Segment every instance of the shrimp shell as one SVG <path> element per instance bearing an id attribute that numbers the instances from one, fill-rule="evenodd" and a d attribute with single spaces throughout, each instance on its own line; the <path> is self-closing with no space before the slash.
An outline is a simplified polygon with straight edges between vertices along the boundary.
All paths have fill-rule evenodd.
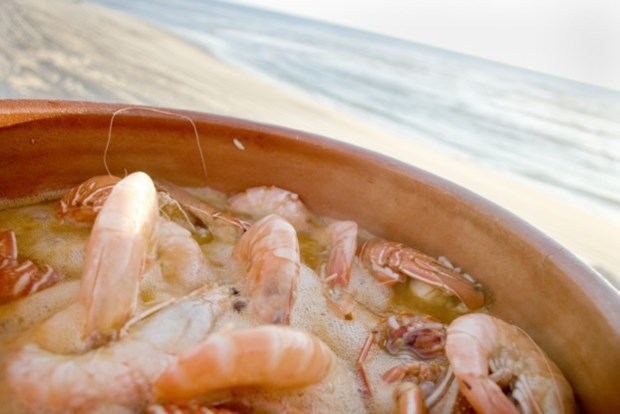
<path id="1" fill-rule="evenodd" d="M 160 217 L 156 236 L 158 244 L 158 259 L 163 272 L 166 276 L 187 289 L 196 289 L 210 278 L 208 269 L 206 265 L 206 259 L 200 248 L 200 245 L 192 237 L 189 231 L 172 221 Z"/>
<path id="2" fill-rule="evenodd" d="M 255 223 L 242 237 L 235 248 L 234 254 L 247 264 L 249 280 L 251 284 L 250 293 L 252 310 L 263 323 L 278 323 L 289 324 L 290 312 L 295 300 L 298 279 L 300 272 L 300 251 L 295 229 L 284 219 L 276 215 L 270 215 Z"/>
<path id="3" fill-rule="evenodd" d="M 396 388 L 395 393 L 397 404 L 397 414 L 424 414 L 426 411 L 423 395 L 418 385 L 410 382 L 406 382 L 401 384 Z"/>
<path id="4" fill-rule="evenodd" d="M 365 266 L 378 281 L 388 284 L 392 284 L 402 280 L 406 277 L 410 277 L 441 289 L 457 296 L 469 310 L 475 310 L 484 306 L 484 294 L 476 283 L 460 272 L 444 264 L 440 260 L 400 243 L 379 239 L 370 239 L 362 246 L 360 257 Z"/>
<path id="5" fill-rule="evenodd" d="M 86 310 L 85 338 L 104 337 L 112 336 L 127 320 L 135 310 L 139 285 L 148 251 L 154 247 L 154 237 L 158 215 L 156 192 L 151 179 L 144 173 L 138 172 L 129 175 L 118 183 L 109 195 L 94 224 L 87 246 L 79 294 L 79 298 Z"/>
<path id="6" fill-rule="evenodd" d="M 220 211 L 209 205 L 178 186 L 166 181 L 161 180 L 157 182 L 157 189 L 162 191 L 170 196 L 174 200 L 179 203 L 182 208 L 187 210 L 190 214 L 194 216 L 204 224 L 208 226 L 216 220 L 219 220 L 234 226 L 244 232 L 250 227 L 250 223 Z"/>
<path id="7" fill-rule="evenodd" d="M 153 388 L 155 400 L 159 402 L 172 402 L 183 401 L 203 395 L 213 391 L 242 386 L 258 386 L 270 388 L 292 388 L 303 387 L 320 382 L 327 376 L 335 362 L 335 356 L 330 348 L 320 340 L 311 334 L 288 327 L 271 325 L 266 325 L 253 328 L 212 334 L 204 342 L 181 354 L 177 360 L 169 366 L 156 381 Z"/>
<path id="8" fill-rule="evenodd" d="M 0 233 L 0 304 L 7 303 L 20 298 L 37 292 L 53 285 L 60 280 L 60 275 L 52 268 L 47 263 L 41 271 L 31 260 L 19 261 L 15 233 L 12 231 L 4 231 Z"/>
<path id="9" fill-rule="evenodd" d="M 291 223 L 294 227 L 298 229 L 306 227 L 310 221 L 312 215 L 297 194 L 274 186 L 262 186 L 250 188 L 229 198 L 227 202 L 229 208 L 234 211 L 252 216 L 255 219 L 259 219 L 271 214 L 276 214 L 284 218 Z"/>
<path id="10" fill-rule="evenodd" d="M 77 413 L 92 412 L 101 407 L 115 406 L 139 410 L 148 402 L 152 384 L 174 359 L 174 355 L 189 349 L 202 341 L 217 320 L 229 307 L 231 299 L 231 289 L 224 287 L 220 288 L 206 287 L 189 296 L 180 299 L 135 324 L 126 335 L 103 346 L 78 355 L 59 355 L 45 350 L 33 344 L 24 345 L 8 358 L 7 376 L 9 388 L 13 396 L 32 412 L 41 413 Z"/>
<path id="11" fill-rule="evenodd" d="M 325 273 L 328 277 L 335 275 L 332 284 L 341 287 L 347 287 L 349 283 L 357 246 L 357 240 L 358 228 L 357 223 L 350 221 L 336 221 L 327 226 L 321 233 L 326 240 L 329 247 L 329 255 L 325 269 Z"/>
<path id="12" fill-rule="evenodd" d="M 568 413 L 575 412 L 575 405 L 570 385 L 556 366 L 524 331 L 497 318 L 483 314 L 468 314 L 455 319 L 449 326 L 447 332 L 446 353 L 461 391 L 478 413 L 514 413 L 521 412 Z M 506 396 L 503 389 L 511 388 L 511 400 Z"/>
<path id="13" fill-rule="evenodd" d="M 102 208 L 107 198 L 114 187 L 121 179 L 114 176 L 95 176 L 73 188 L 60 200 L 57 206 L 57 214 L 61 219 L 79 223 L 86 223 L 90 224 L 94 222 L 97 215 Z"/>

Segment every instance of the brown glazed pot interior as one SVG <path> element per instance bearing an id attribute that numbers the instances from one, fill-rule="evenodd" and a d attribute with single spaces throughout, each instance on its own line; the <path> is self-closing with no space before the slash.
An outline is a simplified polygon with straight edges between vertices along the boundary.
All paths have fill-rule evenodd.
<path id="1" fill-rule="evenodd" d="M 257 185 L 272 184 L 297 192 L 313 211 L 334 217 L 351 219 L 377 235 L 403 242 L 434 255 L 443 255 L 480 281 L 491 295 L 491 313 L 523 328 L 552 358 L 573 385 L 580 408 L 586 412 L 620 412 L 620 296 L 607 282 L 560 246 L 508 212 L 460 187 L 403 163 L 338 142 L 297 131 L 200 113 L 173 111 L 178 116 L 137 108 L 120 111 L 115 118 L 106 158 L 110 171 L 118 175 L 140 170 L 156 178 L 164 178 L 185 186 L 210 186 L 230 193 Z M 121 106 L 87 103 L 35 101 L 2 101 L 0 105 L 0 199 L 15 199 L 37 193 L 68 188 L 93 175 L 105 174 L 104 159 L 111 117 Z M 205 177 L 193 128 L 185 117 L 192 118 L 197 128 L 207 170 Z"/>

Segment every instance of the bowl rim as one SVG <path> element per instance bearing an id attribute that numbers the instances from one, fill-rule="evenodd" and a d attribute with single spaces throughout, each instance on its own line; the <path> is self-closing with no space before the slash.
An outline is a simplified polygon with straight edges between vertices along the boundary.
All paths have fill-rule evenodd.
<path id="1" fill-rule="evenodd" d="M 73 133 L 73 126 L 92 128 L 98 134 L 119 110 L 123 110 L 133 128 L 139 132 L 136 142 L 141 145 L 142 128 L 155 130 L 163 126 L 167 129 L 159 135 L 166 143 L 169 131 L 175 131 L 182 117 L 190 118 L 199 130 L 215 131 L 217 142 L 239 135 L 253 142 L 266 137 L 276 140 L 271 149 L 267 144 L 261 154 L 271 160 L 269 150 L 298 159 L 308 159 L 309 166 L 326 151 L 336 160 L 369 169 L 370 173 L 353 168 L 354 174 L 341 170 L 350 179 L 360 178 L 367 180 L 377 167 L 380 172 L 377 182 L 383 183 L 398 194 L 412 190 L 421 193 L 430 204 L 439 201 L 444 209 L 440 214 L 451 223 L 453 213 L 466 224 L 477 226 L 487 240 L 502 244 L 504 237 L 510 242 L 506 251 L 508 265 L 527 271 L 524 280 L 528 282 L 519 286 L 525 295 L 513 295 L 512 285 L 503 281 L 503 274 L 487 273 L 495 287 L 501 289 L 508 304 L 497 315 L 512 324 L 510 312 L 526 327 L 536 328 L 532 335 L 540 333 L 547 345 L 560 350 L 564 372 L 574 380 L 573 389 L 588 397 L 581 400 L 579 393 L 575 394 L 577 405 L 599 413 L 602 408 L 616 412 L 620 404 L 614 385 L 618 378 L 619 354 L 606 351 L 620 344 L 620 291 L 606 278 L 550 237 L 513 213 L 466 188 L 403 161 L 331 138 L 286 127 L 204 112 L 136 105 L 54 100 L 0 100 L 0 143 L 5 136 L 10 145 L 0 145 L 0 161 L 11 162 L 11 157 L 23 150 L 25 155 L 31 156 L 32 134 L 38 133 L 38 128 L 51 128 L 51 138 L 62 140 L 62 133 L 75 140 L 79 135 Z M 550 310 L 547 304 L 555 306 L 550 313 L 538 316 L 540 311 L 527 300 L 528 288 L 536 289 L 538 282 L 547 296 L 559 290 L 560 301 L 549 302 L 542 294 L 534 295 L 543 308 Z M 464 247 L 476 260 L 487 252 L 472 244 Z M 362 227 L 381 216 L 361 214 L 356 218 Z M 314 191 L 308 202 L 309 208 L 314 197 L 323 202 L 332 196 Z M 568 328 L 568 335 L 553 335 L 548 326 Z M 395 230 L 395 240 L 410 237 L 390 224 L 390 231 Z M 317 203 L 324 211 L 316 210 L 320 215 L 338 205 Z M 565 346 L 574 342 L 579 352 L 575 363 L 573 349 Z M 510 274 L 512 268 L 505 266 L 493 269 Z M 298 191 L 306 184 L 311 192 L 313 185 L 301 181 Z M 321 166 L 336 165 L 329 161 L 318 161 Z M 582 341 L 582 335 L 589 331 L 595 333 Z M 34 188 L 27 185 L 21 189 L 24 194 Z M 390 216 L 386 223 L 398 222 L 398 218 Z M 475 239 L 481 232 L 466 233 Z M 583 376 L 583 369 L 596 376 Z M 355 211 L 344 207 L 338 213 Z M 513 313 L 513 304 L 523 313 Z M 4 187 L 0 178 L 0 200 Z M 17 171 L 9 165 L 5 171 Z M 179 174 L 179 180 L 190 180 Z M 403 211 L 400 207 L 395 210 L 399 215 Z M 50 183 L 44 179 L 43 188 Z M 595 354 L 605 357 L 597 359 Z"/>
<path id="2" fill-rule="evenodd" d="M 461 199 L 464 203 L 488 217 L 494 217 L 501 226 L 545 255 L 545 261 L 556 266 L 575 283 L 581 286 L 588 284 L 587 294 L 609 318 L 610 325 L 614 328 L 616 334 L 620 339 L 620 289 L 591 266 L 537 228 L 503 207 L 455 183 L 415 166 L 379 153 L 335 139 L 309 132 L 268 123 L 198 111 L 143 105 L 65 100 L 29 99 L 8 99 L 0 101 L 0 129 L 20 124 L 55 118 L 79 116 L 111 116 L 119 111 L 124 111 L 123 116 L 148 119 L 154 119 L 187 117 L 195 121 L 225 127 L 275 135 L 282 138 L 302 141 L 309 145 L 340 153 L 351 154 L 365 159 L 407 176 L 414 176 L 442 193 Z"/>

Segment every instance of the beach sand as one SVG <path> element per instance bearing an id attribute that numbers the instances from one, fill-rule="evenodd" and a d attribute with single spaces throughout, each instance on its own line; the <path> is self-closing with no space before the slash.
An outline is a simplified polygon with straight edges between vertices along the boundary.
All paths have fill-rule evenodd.
<path id="1" fill-rule="evenodd" d="M 17 98 L 66 99 L 134 104 L 194 110 L 232 116 L 299 129 L 337 139 L 381 153 L 426 170 L 460 185 L 502 206 L 536 227 L 595 268 L 615 285 L 620 287 L 620 223 L 546 193 L 539 188 L 517 178 L 481 167 L 466 159 L 408 141 L 339 111 L 300 93 L 274 82 L 232 67 L 217 60 L 205 51 L 165 31 L 110 9 L 80 1 L 59 0 L 44 2 L 33 0 L 5 0 L 0 3 L 0 71 L 3 75 L 0 85 L 0 98 Z"/>

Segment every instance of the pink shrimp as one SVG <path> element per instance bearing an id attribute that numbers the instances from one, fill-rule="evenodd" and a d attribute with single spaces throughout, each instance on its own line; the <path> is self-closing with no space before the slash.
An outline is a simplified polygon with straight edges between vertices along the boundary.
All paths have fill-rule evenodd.
<path id="1" fill-rule="evenodd" d="M 328 258 L 326 262 L 324 270 L 325 278 L 325 296 L 331 308 L 338 314 L 347 319 L 351 319 L 355 306 L 355 302 L 353 298 L 346 290 L 349 284 L 350 279 L 357 246 L 357 237 L 358 227 L 356 223 L 352 221 L 335 221 L 321 230 L 319 237 L 328 248 Z"/>
<path id="2" fill-rule="evenodd" d="M 282 217 L 288 221 L 297 229 L 305 229 L 311 221 L 311 214 L 297 194 L 274 186 L 261 186 L 248 189 L 229 198 L 227 202 L 229 208 L 233 211 L 251 216 L 254 220 L 258 220 L 270 214 L 276 214 Z"/>
<path id="3" fill-rule="evenodd" d="M 182 188 L 167 181 L 161 180 L 157 182 L 157 189 L 167 194 L 185 210 L 191 215 L 195 217 L 207 226 L 216 221 L 226 223 L 238 228 L 242 231 L 246 231 L 250 226 L 248 222 L 228 214 L 219 211 L 186 191 Z"/>
<path id="4" fill-rule="evenodd" d="M 455 319 L 448 327 L 447 334 L 446 353 L 455 376 L 458 380 L 460 390 L 478 413 L 516 413 L 521 412 L 570 413 L 575 412 L 575 405 L 570 385 L 555 365 L 524 331 L 497 318 L 484 314 L 468 314 Z"/>
<path id="5" fill-rule="evenodd" d="M 475 282 L 457 271 L 443 264 L 438 260 L 412 248 L 399 243 L 378 239 L 371 239 L 364 244 L 360 253 L 361 260 L 374 277 L 382 283 L 391 284 L 401 281 L 406 277 L 414 278 L 432 286 L 442 289 L 449 294 L 456 295 L 465 305 L 470 310 L 480 309 L 484 304 L 484 295 Z"/>
<path id="6" fill-rule="evenodd" d="M 36 340 L 39 345 L 58 353 L 82 352 L 116 337 L 120 330 L 133 315 L 137 307 L 139 290 L 144 274 L 156 259 L 164 277 L 176 294 L 183 294 L 204 284 L 211 277 L 202 252 L 190 232 L 171 222 L 158 216 L 157 200 L 154 185 L 145 173 L 134 173 L 119 182 L 108 196 L 94 223 L 87 246 L 77 302 L 58 312 L 37 328 Z M 61 336 L 53 334 L 59 331 L 65 332 Z"/>
<path id="7" fill-rule="evenodd" d="M 75 223 L 83 223 L 92 224 L 113 188 L 121 179 L 114 176 L 95 176 L 75 187 L 60 200 L 57 206 L 57 215 L 63 220 Z"/>
<path id="8" fill-rule="evenodd" d="M 47 264 L 41 269 L 29 260 L 19 261 L 16 238 L 14 232 L 9 230 L 0 232 L 0 304 L 4 304 L 47 288 L 57 283 L 60 279 L 60 275 Z"/>
<path id="9" fill-rule="evenodd" d="M 160 217 L 156 236 L 157 240 L 158 262 L 166 279 L 173 279 L 175 283 L 180 285 L 186 289 L 194 289 L 202 285 L 208 279 L 210 274 L 206 265 L 206 260 L 200 248 L 200 246 L 192 237 L 190 232 L 176 223 Z"/>
<path id="10" fill-rule="evenodd" d="M 333 286 L 347 287 L 349 283 L 357 246 L 357 237 L 358 227 L 356 223 L 352 221 L 336 221 L 323 228 L 321 234 L 329 248 L 329 256 L 326 264 L 325 271 L 326 277 L 334 281 L 330 284 Z"/>
<path id="11" fill-rule="evenodd" d="M 328 256 L 325 267 L 325 295 L 331 308 L 343 317 L 350 318 L 355 304 L 353 299 L 345 290 L 349 282 L 357 245 L 357 223 L 350 221 L 335 221 L 320 230 L 316 241 L 326 246 L 328 250 Z M 301 200 L 297 194 L 274 186 L 262 186 L 248 189 L 229 198 L 228 205 L 231 210 L 248 215 L 254 219 L 259 219 L 271 214 L 277 214 L 291 223 L 296 230 L 307 231 L 311 228 L 312 214 Z"/>
<path id="12" fill-rule="evenodd" d="M 139 284 L 147 256 L 154 251 L 155 243 L 154 237 L 158 214 L 156 193 L 152 182 L 146 174 L 138 172 L 131 174 L 116 184 L 96 218 L 87 246 L 78 300 L 85 310 L 85 325 L 83 335 L 87 340 L 112 337 L 132 315 L 136 307 Z"/>
<path id="13" fill-rule="evenodd" d="M 380 378 L 387 384 L 398 384 L 395 396 L 399 413 L 418 412 L 436 401 L 443 392 L 446 384 L 446 380 L 450 375 L 447 361 L 444 354 L 445 336 L 446 338 L 445 326 L 433 317 L 427 315 L 421 316 L 408 313 L 400 313 L 381 320 L 379 324 L 372 330 L 360 353 L 357 363 L 362 380 L 369 393 L 373 393 L 365 366 L 370 354 L 370 350 L 375 344 L 379 345 L 388 353 L 399 358 L 400 362 L 385 372 Z M 417 383 L 426 383 L 426 395 L 417 387 Z M 415 386 L 406 385 L 408 382 Z"/>
<path id="14" fill-rule="evenodd" d="M 127 334 L 98 348 L 76 355 L 59 355 L 32 344 L 25 345 L 8 358 L 7 374 L 9 389 L 13 396 L 32 412 L 61 413 L 84 413 L 104 409 L 119 411 L 121 407 L 138 411 L 144 409 L 150 398 L 152 384 L 173 360 L 175 355 L 190 348 L 200 342 L 211 330 L 215 322 L 230 306 L 233 290 L 228 288 L 204 288 L 184 298 L 178 299 L 162 309 L 143 318 L 130 327 Z M 65 334 L 57 331 L 56 335 Z"/>
<path id="15" fill-rule="evenodd" d="M 246 264 L 248 274 L 250 282 L 250 307 L 262 323 L 278 323 L 289 324 L 290 312 L 295 300 L 298 279 L 300 272 L 300 251 L 295 229 L 284 219 L 276 215 L 269 215 L 253 225 L 241 238 L 235 247 L 234 255 Z"/>
<path id="16" fill-rule="evenodd" d="M 320 382 L 330 373 L 336 357 L 329 347 L 311 334 L 283 326 L 266 325 L 253 328 L 212 334 L 205 341 L 180 355 L 177 360 L 168 366 L 155 383 L 153 389 L 155 400 L 159 402 L 174 402 L 183 401 L 204 395 L 210 392 L 239 386 L 257 386 L 269 388 L 294 388 L 303 387 Z"/>

